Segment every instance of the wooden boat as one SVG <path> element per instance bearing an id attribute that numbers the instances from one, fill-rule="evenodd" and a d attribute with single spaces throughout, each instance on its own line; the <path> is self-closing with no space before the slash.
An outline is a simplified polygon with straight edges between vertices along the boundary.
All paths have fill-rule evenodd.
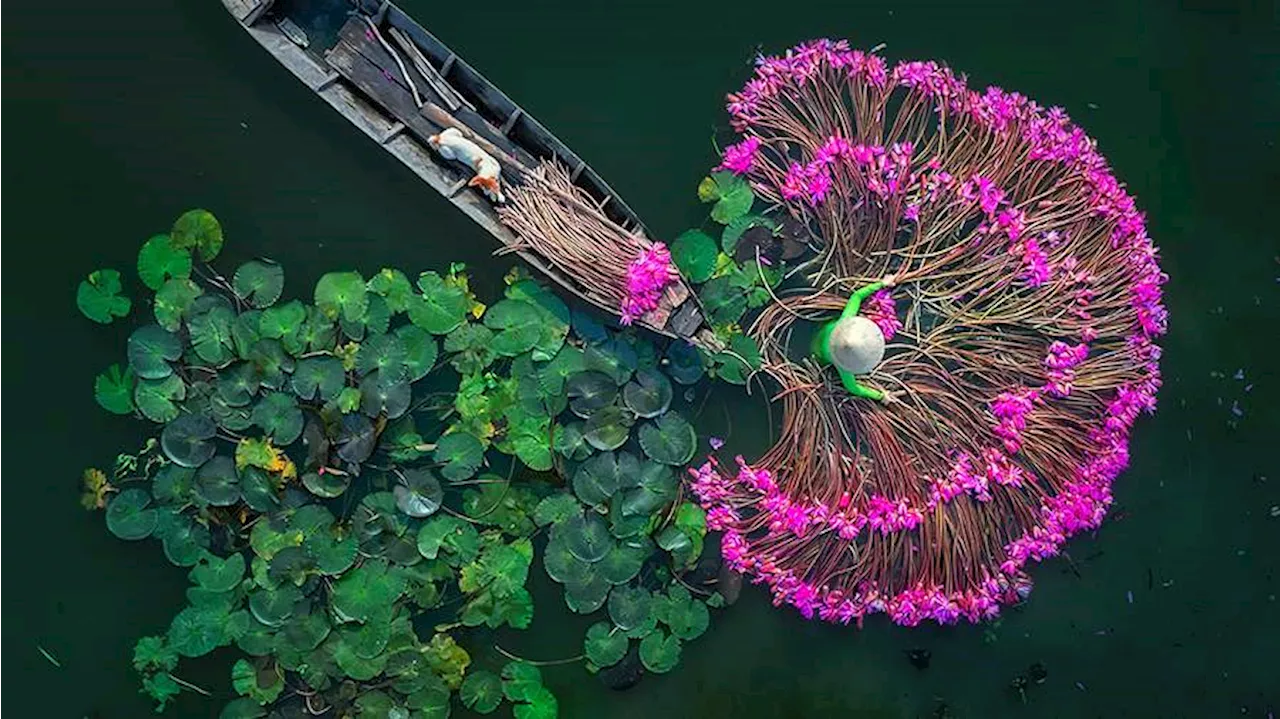
<path id="1" fill-rule="evenodd" d="M 428 149 L 427 138 L 447 127 L 456 127 L 502 163 L 504 180 L 518 182 L 546 160 L 558 161 L 569 169 L 574 185 L 585 191 L 608 219 L 628 230 L 648 236 L 646 228 L 634 212 L 591 167 L 489 81 L 394 4 L 372 0 L 329 1 L 327 10 L 324 2 L 293 0 L 222 0 L 231 14 L 260 44 L 314 92 L 496 238 L 548 278 L 581 299 L 615 316 L 619 310 L 589 297 L 573 278 L 558 270 L 550 261 L 521 247 L 516 236 L 500 220 L 491 202 L 467 184 L 470 174 Z M 669 288 L 659 308 L 637 322 L 665 336 L 715 344 L 696 297 L 682 284 Z"/>

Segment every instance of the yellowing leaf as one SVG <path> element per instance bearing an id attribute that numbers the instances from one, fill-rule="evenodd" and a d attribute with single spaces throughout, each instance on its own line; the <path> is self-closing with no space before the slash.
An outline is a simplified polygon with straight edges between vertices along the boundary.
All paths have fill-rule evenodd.
<path id="1" fill-rule="evenodd" d="M 88 510 L 101 509 L 105 508 L 107 495 L 116 489 L 109 482 L 104 472 L 96 468 L 87 468 L 84 472 L 82 478 L 83 492 L 80 499 L 82 507 Z"/>

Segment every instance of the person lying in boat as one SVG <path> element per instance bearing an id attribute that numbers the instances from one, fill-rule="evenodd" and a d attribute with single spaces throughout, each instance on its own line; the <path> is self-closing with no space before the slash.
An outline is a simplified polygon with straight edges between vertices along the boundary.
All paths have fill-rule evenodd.
<path id="1" fill-rule="evenodd" d="M 506 202 L 501 189 L 501 167 L 498 161 L 472 141 L 466 138 L 458 129 L 450 127 L 428 138 L 429 143 L 443 158 L 461 162 L 470 167 L 476 174 L 467 185 L 471 187 L 478 187 L 491 200 L 498 203 Z"/>
<path id="2" fill-rule="evenodd" d="M 862 288 L 851 296 L 839 317 L 824 324 L 813 339 L 812 352 L 822 364 L 835 367 L 846 390 L 855 397 L 886 403 L 896 401 L 899 393 L 872 388 L 860 384 L 856 376 L 869 373 L 882 361 L 885 351 L 885 338 L 879 327 L 871 320 L 858 314 L 863 300 L 882 288 L 896 286 L 896 277 L 891 274 Z"/>

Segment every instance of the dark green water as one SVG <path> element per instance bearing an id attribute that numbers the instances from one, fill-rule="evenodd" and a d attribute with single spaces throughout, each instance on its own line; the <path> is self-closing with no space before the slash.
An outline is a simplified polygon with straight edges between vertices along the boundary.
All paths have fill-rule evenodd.
<path id="1" fill-rule="evenodd" d="M 1274 445 L 1280 434 L 1278 348 L 1280 245 L 1270 213 L 1280 192 L 1280 12 L 1268 2 L 1027 3 L 807 3 L 443 3 L 418 0 L 404 6 L 594 164 L 659 234 L 671 236 L 699 215 L 691 191 L 712 159 L 711 130 L 724 121 L 721 97 L 741 83 L 757 42 L 772 52 L 813 36 L 849 37 L 856 47 L 886 42 L 888 57 L 941 57 L 972 76 L 1066 108 L 1094 137 L 1150 216 L 1150 232 L 1163 250 L 1171 322 L 1160 411 L 1136 429 L 1130 470 L 1116 483 L 1117 521 L 1069 545 L 1079 577 L 1060 559 L 1038 569 L 1032 601 L 995 627 L 896 629 L 879 618 L 862 631 L 805 622 L 752 590 L 686 650 L 679 670 L 617 695 L 573 665 L 546 672 L 565 717 L 919 717 L 945 702 L 956 717 L 1263 717 L 1280 708 L 1279 644 L 1280 475 Z M 491 240 L 296 82 L 232 22 L 215 0 L 138 5 L 73 0 L 9 6 L 4 35 L 6 244 L 3 298 L 5 424 L 3 709 L 12 716 L 129 718 L 150 715 L 128 663 L 134 639 L 163 629 L 183 603 L 184 573 L 169 566 L 154 543 L 125 544 L 76 506 L 79 473 L 141 443 L 145 426 L 100 412 L 90 396 L 93 374 L 121 357 L 128 326 L 96 327 L 76 313 L 73 297 L 77 281 L 97 266 L 132 267 L 138 244 L 190 205 L 214 209 L 228 231 L 227 267 L 257 253 L 284 261 L 293 293 L 305 294 L 325 269 L 429 268 L 466 260 L 490 293 L 509 263 L 490 259 Z M 578 654 L 584 625 L 554 601 L 542 601 L 533 627 L 509 646 L 538 659 Z M 733 444 L 751 456 L 767 438 L 759 400 L 719 391 L 699 427 L 721 433 L 727 409 L 735 414 Z M 224 693 L 232 660 L 229 650 L 184 667 L 181 675 Z M 1007 682 L 1038 660 L 1050 675 L 1021 702 Z M 170 716 L 211 717 L 222 703 L 187 695 Z M 917 671 L 903 655 L 911 647 L 931 650 L 931 668 Z M 60 658 L 60 669 L 40 657 L 38 644 Z M 1245 414 L 1231 427 L 1233 399 Z"/>

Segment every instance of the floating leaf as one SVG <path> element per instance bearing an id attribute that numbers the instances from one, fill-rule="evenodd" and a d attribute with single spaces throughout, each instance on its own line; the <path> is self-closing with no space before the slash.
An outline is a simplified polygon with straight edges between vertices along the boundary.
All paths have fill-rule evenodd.
<path id="1" fill-rule="evenodd" d="M 581 465 L 574 474 L 572 481 L 574 492 L 583 503 L 590 505 L 604 504 L 619 488 L 631 485 L 633 479 L 639 472 L 639 463 L 635 456 L 627 452 L 617 453 L 605 452 L 592 457 Z"/>
<path id="2" fill-rule="evenodd" d="M 188 607 L 174 617 L 168 630 L 167 637 L 169 643 L 181 656 L 198 658 L 229 642 L 225 631 L 226 613 L 215 609 Z"/>
<path id="3" fill-rule="evenodd" d="M 754 195 L 748 183 L 742 178 L 733 173 L 721 171 L 713 174 L 711 178 L 717 185 L 716 204 L 712 207 L 711 216 L 714 221 L 723 224 L 727 224 L 745 215 L 749 212 L 754 201 Z"/>
<path id="4" fill-rule="evenodd" d="M 188 323 L 192 346 L 198 356 L 206 362 L 215 365 L 220 365 L 234 359 L 234 340 L 232 336 L 232 326 L 237 318 L 233 309 L 223 304 L 215 304 L 202 311 L 193 306 Z"/>
<path id="5" fill-rule="evenodd" d="M 408 378 L 411 382 L 416 381 L 426 376 L 434 367 L 438 357 L 439 349 L 438 341 L 424 330 L 414 325 L 406 325 L 396 329 L 394 335 L 401 343 L 405 350 L 404 365 L 408 373 Z"/>
<path id="6" fill-rule="evenodd" d="M 435 335 L 447 335 L 464 323 L 471 306 L 466 290 L 456 284 L 449 284 L 436 272 L 425 272 L 419 276 L 418 285 L 422 292 L 422 296 L 416 296 L 408 303 L 407 310 L 410 321 L 415 325 Z"/>
<path id="7" fill-rule="evenodd" d="M 584 643 L 584 653 L 588 661 L 598 667 L 607 667 L 618 663 L 626 654 L 629 643 L 625 633 L 616 629 L 607 622 L 596 622 L 587 631 Z"/>
<path id="8" fill-rule="evenodd" d="M 155 671 L 171 671 L 177 667 L 179 660 L 177 653 L 170 647 L 164 637 L 152 636 L 143 637 L 136 642 L 133 657 L 133 666 L 138 672 Z"/>
<path id="9" fill-rule="evenodd" d="M 251 260 L 238 267 L 233 277 L 233 287 L 238 298 L 249 302 L 253 307 L 262 308 L 272 305 L 280 298 L 284 284 L 284 269 L 278 264 L 268 260 Z"/>
<path id="10" fill-rule="evenodd" d="M 227 703 L 219 714 L 217 719 L 260 719 L 267 716 L 267 710 L 252 699 L 245 697 L 239 697 Z"/>
<path id="11" fill-rule="evenodd" d="M 667 349 L 667 353 L 664 363 L 666 372 L 677 382 L 684 385 L 693 385 L 703 376 L 704 370 L 701 356 L 695 347 L 687 342 L 678 340 L 670 343 Z"/>
<path id="12" fill-rule="evenodd" d="M 175 463 L 184 467 L 199 467 L 212 457 L 216 450 L 212 441 L 216 434 L 216 424 L 205 415 L 187 414 L 179 417 L 166 425 L 161 435 L 161 446 L 166 456 Z"/>
<path id="13" fill-rule="evenodd" d="M 496 304 L 484 314 L 484 325 L 495 332 L 491 346 L 499 356 L 514 357 L 528 351 L 534 347 L 542 333 L 541 318 L 537 309 L 526 301 L 506 299 Z"/>
<path id="14" fill-rule="evenodd" d="M 406 311 L 414 295 L 414 290 L 409 280 L 400 270 L 385 268 L 370 279 L 367 284 L 368 290 L 384 298 L 392 312 L 398 313 Z"/>
<path id="15" fill-rule="evenodd" d="M 284 689 L 284 677 L 274 665 L 267 669 L 261 671 L 248 661 L 240 658 L 233 666 L 231 675 L 233 687 L 237 693 L 262 705 L 270 704 L 276 700 Z"/>
<path id="16" fill-rule="evenodd" d="M 516 704 L 513 708 L 514 719 L 555 719 L 559 716 L 558 711 L 558 703 L 555 696 L 544 686 L 539 685 L 528 692 L 526 696 L 526 703 Z"/>
<path id="17" fill-rule="evenodd" d="M 577 416 L 587 418 L 599 410 L 612 404 L 618 393 L 617 385 L 610 376 L 599 372 L 585 371 L 569 376 L 565 384 L 566 395 L 571 399 L 570 407 Z"/>
<path id="18" fill-rule="evenodd" d="M 393 490 L 398 508 L 410 517 L 419 518 L 428 517 L 440 509 L 443 499 L 443 491 L 439 482 L 429 471 L 421 469 L 411 469 L 405 471 L 402 476 L 403 484 L 396 485 Z"/>
<path id="19" fill-rule="evenodd" d="M 346 379 L 341 361 L 331 357 L 311 357 L 298 361 L 291 377 L 291 385 L 294 392 L 300 399 L 311 401 L 330 401 L 336 398 L 343 389 Z"/>
<path id="20" fill-rule="evenodd" d="M 483 325 L 475 323 L 466 323 L 450 332 L 444 341 L 444 351 L 453 354 L 451 364 L 461 374 L 465 376 L 478 373 L 490 365 L 496 356 L 491 346 L 493 332 Z"/>
<path id="21" fill-rule="evenodd" d="M 598 450 L 607 451 L 619 448 L 628 440 L 633 419 L 620 408 L 615 405 L 611 405 L 592 414 L 586 421 L 583 432 L 586 442 Z"/>
<path id="22" fill-rule="evenodd" d="M 744 385 L 752 372 L 760 368 L 762 360 L 759 348 L 755 340 L 744 334 L 738 333 L 731 338 L 728 350 L 717 354 L 715 358 L 718 365 L 717 376 L 722 379 L 733 384 Z"/>
<path id="23" fill-rule="evenodd" d="M 617 585 L 624 584 L 638 575 L 644 563 L 653 552 L 653 545 L 647 538 L 641 537 L 626 540 L 612 547 L 596 567 L 602 577 L 611 584 Z"/>
<path id="24" fill-rule="evenodd" d="M 186 386 L 179 376 L 172 374 L 162 379 L 143 379 L 137 383 L 134 393 L 134 402 L 141 413 L 149 420 L 159 423 L 169 422 L 179 416 L 179 410 L 175 402 L 180 401 L 186 396 Z"/>
<path id="25" fill-rule="evenodd" d="M 512 702 L 527 701 L 531 693 L 537 688 L 542 686 L 542 680 L 541 673 L 537 666 L 524 661 L 511 661 L 504 665 L 501 674 L 503 695 Z"/>
<path id="26" fill-rule="evenodd" d="M 564 539 L 565 545 L 574 556 L 583 561 L 593 563 L 602 560 L 613 545 L 613 541 L 604 522 L 597 513 L 569 517 L 552 530 Z"/>
<path id="27" fill-rule="evenodd" d="M 405 365 L 407 358 L 407 351 L 400 339 L 394 335 L 381 335 L 371 338 L 361 345 L 356 358 L 356 370 L 362 376 L 378 370 L 385 376 L 401 378 L 408 374 Z"/>
<path id="28" fill-rule="evenodd" d="M 603 373 L 611 377 L 617 386 L 623 386 L 630 378 L 632 373 L 638 366 L 638 358 L 634 347 L 622 337 L 616 336 L 604 342 L 590 345 L 584 350 L 584 363 L 587 369 Z"/>
<path id="29" fill-rule="evenodd" d="M 351 475 L 329 471 L 322 472 L 309 472 L 303 475 L 302 480 L 304 487 L 313 494 L 322 498 L 335 498 L 342 495 L 348 488 L 351 482 Z"/>
<path id="30" fill-rule="evenodd" d="M 634 379 L 625 386 L 623 394 L 626 407 L 641 418 L 652 418 L 663 414 L 670 406 L 673 396 L 673 389 L 670 381 L 658 369 L 646 368 L 636 372 Z"/>
<path id="31" fill-rule="evenodd" d="M 639 432 L 639 441 L 647 456 L 656 461 L 667 465 L 680 466 L 688 463 L 692 458 L 696 448 L 696 435 L 692 426 L 677 413 L 669 411 L 656 420 L 644 423 Z"/>
<path id="32" fill-rule="evenodd" d="M 135 385 L 135 379 L 132 370 L 128 368 L 122 370 L 119 365 L 113 364 L 95 378 L 94 390 L 96 402 L 106 410 L 115 414 L 124 415 L 132 414 L 134 408 L 133 396 Z"/>
<path id="33" fill-rule="evenodd" d="M 465 706 L 481 714 L 488 714 L 495 710 L 501 702 L 503 697 L 501 680 L 491 672 L 479 670 L 468 674 L 463 681 L 460 690 L 460 698 Z"/>
<path id="34" fill-rule="evenodd" d="M 674 637 L 685 640 L 691 640 L 703 634 L 709 626 L 709 614 L 706 604 L 701 601 L 691 598 L 686 590 L 682 592 L 671 592 L 663 616 L 663 621 L 669 626 Z"/>
<path id="35" fill-rule="evenodd" d="M 121 492 L 111 500 L 107 507 L 106 518 L 107 527 L 111 533 L 119 538 L 132 541 L 143 539 L 151 535 L 157 524 L 156 510 L 147 508 L 151 501 L 151 496 L 145 489 L 129 488 Z"/>
<path id="36" fill-rule="evenodd" d="M 708 280 L 715 269 L 718 251 L 715 240 L 702 231 L 694 229 L 686 231 L 676 238 L 671 247 L 671 257 L 681 272 L 690 282 L 701 283 Z"/>
<path id="37" fill-rule="evenodd" d="M 109 324 L 117 317 L 127 316 L 131 308 L 131 302 L 128 297 L 120 295 L 122 288 L 120 273 L 113 269 L 100 269 L 91 273 L 78 286 L 76 298 L 77 306 L 83 315 L 97 323 Z"/>
<path id="38" fill-rule="evenodd" d="M 368 622 L 382 608 L 390 605 L 397 600 L 404 590 L 406 585 L 403 575 L 388 566 L 385 559 L 372 559 L 347 573 L 333 585 L 331 599 L 332 607 L 342 621 Z"/>
<path id="39" fill-rule="evenodd" d="M 240 499 L 239 478 L 232 458 L 225 456 L 217 456 L 204 463 L 196 473 L 194 487 L 195 495 L 212 506 L 229 506 L 234 504 Z"/>
<path id="40" fill-rule="evenodd" d="M 153 302 L 154 315 L 158 324 L 168 331 L 175 332 L 179 330 L 183 318 L 192 306 L 195 300 L 203 294 L 203 290 L 190 279 L 168 279 L 157 292 Z"/>
<path id="41" fill-rule="evenodd" d="M 625 632 L 652 620 L 652 596 L 650 592 L 640 587 L 630 587 L 618 586 L 611 591 L 608 601 L 608 612 L 610 617 L 619 628 Z"/>
<path id="42" fill-rule="evenodd" d="M 480 536 L 471 524 L 452 516 L 436 516 L 424 523 L 418 534 L 417 547 L 421 555 L 428 559 L 436 559 L 442 548 L 446 553 L 446 561 L 453 566 L 460 566 L 474 561 L 479 553 Z"/>
<path id="43" fill-rule="evenodd" d="M 342 418 L 338 440 L 338 457 L 351 465 L 358 465 L 364 462 L 372 454 L 377 441 L 377 435 L 374 426 L 369 419 L 361 415 L 347 414 Z"/>
<path id="44" fill-rule="evenodd" d="M 557 524 L 580 513 L 578 500 L 572 495 L 566 492 L 558 492 L 542 499 L 538 504 L 534 513 L 535 522 L 540 526 L 545 526 L 551 524 Z"/>
<path id="45" fill-rule="evenodd" d="M 127 353 L 130 366 L 140 379 L 162 379 L 172 374 L 173 370 L 169 363 L 180 358 L 182 354 L 182 343 L 178 336 L 165 330 L 158 325 L 150 324 L 139 328 L 132 333 L 127 342 Z"/>
<path id="46" fill-rule="evenodd" d="M 301 592 L 297 587 L 288 584 L 272 589 L 260 589 L 253 592 L 249 595 L 249 608 L 254 618 L 258 621 L 271 627 L 280 627 L 292 616 L 298 603 L 302 598 Z"/>
<path id="47" fill-rule="evenodd" d="M 175 222 L 171 230 L 170 236 L 174 247 L 189 249 L 195 248 L 205 262 L 211 261 L 219 254 L 224 242 L 223 232 L 220 224 L 213 214 L 204 209 L 192 209 L 182 214 Z"/>
<path id="48" fill-rule="evenodd" d="M 404 415 L 412 401 L 412 390 L 402 365 L 398 370 L 377 370 L 367 375 L 361 380 L 359 389 L 361 397 L 361 411 L 371 417 L 376 417 L 380 414 L 385 414 L 388 419 L 394 419 Z"/>
<path id="49" fill-rule="evenodd" d="M 556 424 L 552 426 L 553 439 L 552 445 L 556 452 L 571 460 L 580 461 L 591 455 L 593 448 L 587 443 L 583 434 L 584 425 L 580 422 L 573 422 L 564 425 Z"/>
<path id="50" fill-rule="evenodd" d="M 574 613 L 588 614 L 597 610 L 604 605 L 607 596 L 611 585 L 597 574 L 591 573 L 585 582 L 565 585 L 565 603 Z"/>
<path id="51" fill-rule="evenodd" d="M 207 552 L 192 569 L 190 573 L 190 578 L 202 588 L 211 592 L 227 592 L 237 587 L 243 579 L 246 567 L 243 554 L 237 553 L 223 559 Z"/>
<path id="52" fill-rule="evenodd" d="M 673 636 L 668 636 L 659 630 L 651 633 L 640 641 L 640 659 L 645 668 L 655 673 L 665 673 L 674 668 L 679 662 L 681 650 L 680 640 Z"/>
<path id="53" fill-rule="evenodd" d="M 585 357 L 582 350 L 571 345 L 564 345 L 550 361 L 539 372 L 539 385 L 543 393 L 550 395 L 558 395 L 564 392 L 565 385 L 568 378 L 583 371 L 585 367 Z"/>
<path id="54" fill-rule="evenodd" d="M 192 272 L 192 261 L 189 251 L 184 248 L 176 247 L 169 236 L 161 234 L 152 237 L 143 244 L 138 254 L 137 269 L 139 277 L 148 288 L 158 291 L 170 279 L 187 280 Z"/>
<path id="55" fill-rule="evenodd" d="M 262 338 L 271 339 L 278 339 L 299 335 L 308 318 L 307 308 L 301 301 L 293 300 L 285 304 L 265 309 L 261 313 L 258 325 L 258 332 Z"/>
<path id="56" fill-rule="evenodd" d="M 549 576 L 556 582 L 568 585 L 585 583 L 591 578 L 592 573 L 590 564 L 578 558 L 570 551 L 566 540 L 560 537 L 558 532 L 547 545 L 543 555 L 544 568 Z"/>
<path id="57" fill-rule="evenodd" d="M 563 301 L 547 288 L 529 278 L 512 284 L 506 292 L 508 298 L 527 302 L 534 307 L 538 315 L 538 337 L 532 349 L 531 356 L 534 361 L 547 361 L 555 357 L 562 347 L 569 329 L 571 317 L 570 311 Z"/>
<path id="58" fill-rule="evenodd" d="M 331 272 L 322 276 L 315 287 L 314 300 L 317 307 L 328 317 L 332 319 L 342 318 L 349 322 L 362 322 L 368 307 L 368 301 L 364 278 L 357 272 Z"/>
<path id="59" fill-rule="evenodd" d="M 472 477 L 480 466 L 483 460 L 484 447 L 478 438 L 468 432 L 454 432 L 441 437 L 437 443 L 434 455 L 435 462 L 444 464 L 440 471 L 445 478 L 452 481 L 460 481 Z"/>
<path id="60" fill-rule="evenodd" d="M 299 437 L 304 425 L 304 418 L 295 398 L 291 395 L 283 392 L 269 392 L 255 404 L 252 415 L 253 422 L 272 438 L 275 444 L 282 447 L 289 445 Z"/>
<path id="61" fill-rule="evenodd" d="M 164 552 L 169 561 L 178 566 L 193 566 L 202 557 L 210 542 L 210 534 L 208 528 L 194 522 L 189 516 L 169 509 L 159 509 L 157 515 L 158 519 L 154 534 L 162 540 Z"/>

